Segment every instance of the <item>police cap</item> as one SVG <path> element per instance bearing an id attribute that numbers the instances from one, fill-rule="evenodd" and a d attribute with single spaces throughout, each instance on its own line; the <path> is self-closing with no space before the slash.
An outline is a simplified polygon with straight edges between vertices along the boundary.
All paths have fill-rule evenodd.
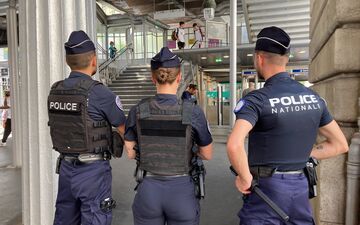
<path id="1" fill-rule="evenodd" d="M 273 26 L 271 27 L 267 27 L 261 30 L 257 36 L 257 39 L 255 49 L 256 50 L 279 54 L 282 55 L 289 53 L 290 49 L 290 38 L 288 34 L 283 30 L 277 27 Z"/>
<path id="2" fill-rule="evenodd" d="M 154 56 L 151 60 L 151 69 L 154 70 L 155 70 L 161 67 L 164 68 L 172 68 L 179 67 L 180 65 L 180 61 L 177 55 L 176 55 L 170 51 L 168 47 L 163 47 L 158 54 Z"/>
<path id="3" fill-rule="evenodd" d="M 65 50 L 67 55 L 71 55 L 80 54 L 92 51 L 95 51 L 95 46 L 94 44 L 89 37 L 84 31 L 80 30 L 81 31 L 73 31 L 70 35 L 68 40 L 69 41 L 65 43 Z"/>

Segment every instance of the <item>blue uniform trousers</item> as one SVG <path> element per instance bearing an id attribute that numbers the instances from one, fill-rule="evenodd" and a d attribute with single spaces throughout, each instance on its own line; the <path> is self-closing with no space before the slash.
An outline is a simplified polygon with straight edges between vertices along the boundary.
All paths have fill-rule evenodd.
<path id="1" fill-rule="evenodd" d="M 191 176 L 184 176 L 186 177 L 164 178 L 146 177 L 139 186 L 132 206 L 134 218 L 134 225 L 164 225 L 165 223 L 168 225 L 199 225 L 200 210 L 199 201 L 195 196 L 195 191 Z"/>
<path id="2" fill-rule="evenodd" d="M 112 217 L 111 211 L 103 212 L 100 207 L 100 203 L 107 198 L 111 198 L 111 181 L 112 183 L 111 167 L 109 161 L 97 161 L 90 164 L 86 164 L 72 163 L 62 160 L 59 175 L 58 193 L 57 198 L 54 225 L 110 225 Z"/>
<path id="3" fill-rule="evenodd" d="M 313 218 L 308 196 L 308 181 L 304 174 L 274 174 L 272 177 L 259 179 L 259 188 L 284 211 L 290 218 L 290 225 L 313 225 Z M 240 225 L 282 225 L 284 224 L 279 216 L 261 199 L 254 193 L 252 193 L 245 198 L 243 207 L 238 215 L 240 219 Z"/>

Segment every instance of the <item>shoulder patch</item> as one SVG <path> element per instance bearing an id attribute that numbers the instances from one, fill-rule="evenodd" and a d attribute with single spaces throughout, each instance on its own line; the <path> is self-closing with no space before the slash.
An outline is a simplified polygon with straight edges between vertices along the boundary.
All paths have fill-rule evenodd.
<path id="1" fill-rule="evenodd" d="M 123 105 L 122 104 L 119 96 L 116 96 L 116 97 L 115 101 L 118 108 L 123 111 Z"/>
<path id="2" fill-rule="evenodd" d="M 240 111 L 245 104 L 245 100 L 241 99 L 237 104 L 234 110 L 234 114 L 235 113 L 241 112 Z"/>

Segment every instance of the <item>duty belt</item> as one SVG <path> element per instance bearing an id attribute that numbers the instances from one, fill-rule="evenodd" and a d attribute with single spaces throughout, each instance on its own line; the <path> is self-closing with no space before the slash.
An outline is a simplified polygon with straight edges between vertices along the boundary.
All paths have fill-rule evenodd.
<path id="1" fill-rule="evenodd" d="M 189 176 L 189 174 L 185 174 L 169 175 L 161 175 L 155 174 L 148 172 L 146 172 L 146 177 L 150 177 L 163 179 L 170 178 L 182 177 Z"/>
<path id="2" fill-rule="evenodd" d="M 303 170 L 284 171 L 278 171 L 276 170 L 278 169 L 269 167 L 261 166 L 253 166 L 255 167 L 250 167 L 250 171 L 252 175 L 256 178 L 264 178 L 273 176 L 275 174 L 299 174 L 303 173 Z"/>
<path id="3" fill-rule="evenodd" d="M 60 158 L 70 163 L 87 164 L 89 164 L 98 161 L 108 160 L 111 159 L 107 156 L 103 154 L 79 154 L 78 156 L 62 155 L 60 155 Z"/>

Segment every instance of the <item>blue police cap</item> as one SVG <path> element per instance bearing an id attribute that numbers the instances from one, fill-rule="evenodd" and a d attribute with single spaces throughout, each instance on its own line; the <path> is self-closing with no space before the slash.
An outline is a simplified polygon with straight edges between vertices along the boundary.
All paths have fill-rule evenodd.
<path id="1" fill-rule="evenodd" d="M 151 69 L 154 70 L 155 70 L 161 67 L 164 68 L 172 68 L 179 67 L 180 65 L 180 61 L 177 55 L 176 55 L 170 51 L 168 47 L 163 47 L 158 54 L 154 56 L 151 60 Z"/>
<path id="2" fill-rule="evenodd" d="M 93 51 L 95 50 L 95 46 L 94 44 L 89 37 L 84 31 L 80 30 L 81 31 L 73 31 L 70 35 L 69 37 L 68 42 L 65 43 L 65 50 L 67 55 L 71 55 L 80 54 L 88 52 Z"/>
<path id="3" fill-rule="evenodd" d="M 257 36 L 256 47 L 255 45 L 255 50 L 258 50 L 283 55 L 289 53 L 290 49 L 290 38 L 288 34 L 283 30 L 277 27 L 273 26 L 271 27 L 267 27 L 261 30 Z"/>

